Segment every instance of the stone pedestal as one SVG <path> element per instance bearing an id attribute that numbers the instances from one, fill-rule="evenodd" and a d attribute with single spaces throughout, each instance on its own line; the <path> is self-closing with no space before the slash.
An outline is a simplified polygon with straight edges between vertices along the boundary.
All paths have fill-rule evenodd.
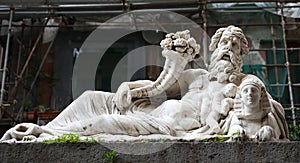
<path id="1" fill-rule="evenodd" d="M 55 143 L 51 144 L 39 143 L 17 144 L 0 144 L 0 154 L 1 162 L 85 162 L 103 162 L 108 161 L 104 154 L 111 153 L 114 149 L 116 152 L 113 162 L 168 162 L 172 163 L 177 162 L 254 162 L 300 162 L 300 142 L 292 142 L 282 143 L 278 142 L 258 143 L 253 143 L 249 142 L 245 143 L 217 143 L 183 142 L 147 142 L 143 143 Z M 161 150 L 151 153 L 151 148 L 154 152 L 156 148 Z"/>

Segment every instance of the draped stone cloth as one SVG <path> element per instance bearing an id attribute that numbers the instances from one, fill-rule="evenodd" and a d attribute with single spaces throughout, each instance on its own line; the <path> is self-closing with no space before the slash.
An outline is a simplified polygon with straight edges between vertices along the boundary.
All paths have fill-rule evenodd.
<path id="1" fill-rule="evenodd" d="M 121 113 L 112 101 L 115 94 L 113 93 L 98 91 L 86 91 L 66 108 L 53 120 L 44 126 L 39 126 L 34 124 L 22 123 L 7 131 L 7 133 L 2 137 L 1 141 L 14 140 L 14 142 L 19 141 L 26 141 L 29 135 L 29 140 L 41 141 L 45 139 L 49 139 L 66 133 L 75 133 L 84 136 L 91 136 L 95 138 L 117 141 L 121 139 L 126 141 L 151 138 L 157 139 L 163 136 L 175 140 L 197 140 L 221 136 L 217 134 L 211 135 L 208 125 L 202 125 L 199 123 L 199 111 L 193 107 L 189 110 L 183 110 L 182 104 L 186 104 L 193 105 L 191 100 L 169 100 L 160 105 L 155 105 L 146 99 L 141 99 L 134 101 L 127 112 Z M 284 111 L 281 105 L 277 102 L 268 97 L 271 109 L 266 115 L 267 119 L 266 122 L 274 128 L 276 140 L 283 141 L 288 140 L 288 130 L 284 115 Z M 232 120 L 235 116 L 234 110 L 231 110 L 227 117 L 223 117 L 219 122 L 222 134 L 230 129 Z M 196 123 L 195 127 L 191 129 L 185 129 L 179 125 L 181 120 L 189 124 Z M 176 117 L 176 112 L 183 113 L 187 111 L 188 115 L 185 120 L 182 116 Z M 30 138 L 31 134 L 39 139 Z M 174 110 L 171 117 L 168 115 Z"/>
<path id="2" fill-rule="evenodd" d="M 87 91 L 72 103 L 56 118 L 45 126 L 56 134 L 69 133 L 76 133 L 87 136 L 101 133 L 112 134 L 118 134 L 135 136 L 142 135 L 146 135 L 158 133 L 162 134 L 173 135 L 175 131 L 166 123 L 160 119 L 154 117 L 146 114 L 142 112 L 136 112 L 132 114 L 121 115 L 120 111 L 115 106 L 112 101 L 114 94 L 112 93 L 97 91 Z"/>

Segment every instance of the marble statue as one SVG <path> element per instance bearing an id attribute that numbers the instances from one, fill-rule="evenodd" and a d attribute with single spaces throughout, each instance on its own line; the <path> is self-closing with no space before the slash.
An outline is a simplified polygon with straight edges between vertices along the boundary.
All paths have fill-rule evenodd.
<path id="1" fill-rule="evenodd" d="M 229 135 L 232 135 L 237 132 L 243 135 L 242 139 L 251 140 L 268 141 L 272 141 L 281 140 L 282 132 L 286 132 L 288 131 L 280 131 L 280 124 L 278 124 L 276 115 L 274 114 L 275 110 L 272 111 L 272 109 L 281 109 L 281 106 L 276 102 L 268 97 L 265 86 L 257 77 L 249 75 L 243 79 L 238 89 L 238 93 L 237 93 L 233 111 L 232 120 L 229 129 Z M 278 105 L 276 106 L 270 106 L 272 105 Z M 275 108 L 279 106 L 280 108 Z"/>
<path id="2" fill-rule="evenodd" d="M 129 82 L 123 82 L 119 87 L 116 93 L 97 91 L 86 91 L 63 110 L 61 114 L 45 126 L 40 126 L 29 123 L 21 123 L 8 130 L 0 140 L 2 142 L 37 142 L 67 133 L 74 133 L 83 136 L 115 141 L 126 140 L 126 141 L 156 138 L 164 136 L 172 140 L 196 140 L 213 137 L 217 137 L 224 134 L 234 140 L 239 139 L 261 141 L 288 141 L 288 131 L 283 109 L 281 105 L 272 99 L 266 91 L 264 84 L 255 76 L 242 74 L 242 56 L 247 54 L 249 50 L 247 40 L 243 32 L 240 28 L 231 25 L 217 30 L 213 36 L 209 49 L 213 51 L 208 71 L 204 69 L 185 69 L 187 63 L 199 57 L 199 46 L 188 30 L 167 34 L 165 39 L 160 42 L 163 49 L 162 54 L 166 59 L 164 68 L 156 81 L 144 80 Z M 149 98 L 157 95 L 164 93 L 170 98 L 162 103 L 152 102 Z M 180 100 L 171 97 L 182 95 Z"/>

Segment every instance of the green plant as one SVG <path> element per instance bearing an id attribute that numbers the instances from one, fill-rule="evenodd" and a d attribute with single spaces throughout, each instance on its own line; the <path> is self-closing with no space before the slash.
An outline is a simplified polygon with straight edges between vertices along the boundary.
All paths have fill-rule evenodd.
<path id="1" fill-rule="evenodd" d="M 30 111 L 30 110 L 33 106 L 32 102 L 30 101 L 25 101 L 24 106 L 24 111 Z"/>
<path id="2" fill-rule="evenodd" d="M 151 141 L 148 139 L 144 139 L 141 141 L 146 143 Z"/>
<path id="3" fill-rule="evenodd" d="M 209 138 L 205 139 L 201 139 L 197 141 L 199 142 L 224 142 L 230 138 L 220 135 L 222 136 Z"/>
<path id="4" fill-rule="evenodd" d="M 40 112 L 47 112 L 51 109 L 48 107 L 46 107 L 42 105 L 39 105 L 38 108 Z"/>
<path id="5" fill-rule="evenodd" d="M 98 142 L 93 138 L 87 138 L 83 141 L 86 142 Z"/>
<path id="6" fill-rule="evenodd" d="M 209 139 L 199 139 L 196 141 L 201 142 L 209 142 Z"/>
<path id="7" fill-rule="evenodd" d="M 93 138 L 87 138 L 83 140 L 84 139 L 80 139 L 80 135 L 71 133 L 67 134 L 64 134 L 60 136 L 59 136 L 55 139 L 48 140 L 44 140 L 45 143 L 69 143 L 84 142 L 98 142 Z"/>
<path id="8" fill-rule="evenodd" d="M 236 131 L 238 132 L 235 132 L 231 135 L 233 136 L 237 136 L 241 134 L 240 131 Z"/>
<path id="9" fill-rule="evenodd" d="M 200 142 L 224 142 L 230 139 L 228 138 L 230 137 L 226 136 L 228 134 L 228 130 L 225 131 L 219 135 L 220 136 L 204 139 L 197 140 Z M 234 134 L 234 135 L 237 134 L 239 135 L 241 133 L 237 132 L 235 133 Z"/>
<path id="10" fill-rule="evenodd" d="M 70 143 L 79 142 L 80 140 L 80 136 L 78 134 L 74 134 L 70 133 L 71 134 L 64 134 L 60 136 L 59 135 L 56 139 L 50 140 L 46 140 L 43 142 L 48 143 Z"/>
<path id="11" fill-rule="evenodd" d="M 165 142 L 169 140 L 169 139 L 165 137 L 162 137 L 160 138 L 159 139 L 160 142 Z"/>
<path id="12" fill-rule="evenodd" d="M 225 130 L 224 132 L 220 134 L 220 135 L 224 136 L 228 134 L 229 130 Z"/>
<path id="13" fill-rule="evenodd" d="M 59 80 L 60 79 L 55 78 L 49 74 L 45 72 L 40 72 L 39 76 L 40 78 L 40 79 L 48 81 L 48 83 L 50 87 L 54 87 L 57 83 Z"/>
<path id="14" fill-rule="evenodd" d="M 113 151 L 105 153 L 103 156 L 104 158 L 104 162 L 114 163 L 113 162 L 116 156 L 116 151 L 113 150 Z"/>
<path id="15" fill-rule="evenodd" d="M 294 126 L 293 124 L 289 124 L 289 139 L 292 141 L 300 141 L 300 125 L 298 125 Z"/>

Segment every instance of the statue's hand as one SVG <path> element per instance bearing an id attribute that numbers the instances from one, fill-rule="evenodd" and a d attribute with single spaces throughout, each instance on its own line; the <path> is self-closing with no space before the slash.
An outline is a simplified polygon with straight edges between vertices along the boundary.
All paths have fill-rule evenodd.
<path id="1" fill-rule="evenodd" d="M 25 137 L 30 135 L 35 136 L 39 136 L 43 131 L 43 129 L 39 126 L 35 124 L 31 123 L 21 123 L 12 128 L 7 131 L 1 139 L 0 141 L 2 141 L 12 139 L 21 140 Z"/>
<path id="2" fill-rule="evenodd" d="M 274 129 L 272 127 L 268 126 L 263 126 L 256 134 L 255 138 L 259 141 L 267 141 L 272 140 L 272 139 L 274 136 Z"/>
<path id="3" fill-rule="evenodd" d="M 126 82 L 125 82 L 121 84 L 118 89 L 113 99 L 114 104 L 115 104 L 120 111 L 122 111 L 126 108 L 129 107 L 129 106 L 132 102 L 131 92 L 130 88 Z"/>
<path id="4" fill-rule="evenodd" d="M 26 142 L 30 143 L 31 142 L 35 142 L 37 139 L 37 137 L 33 135 L 27 135 L 29 136 L 25 136 L 22 138 L 22 142 Z"/>
<path id="5" fill-rule="evenodd" d="M 242 141 L 244 139 L 245 135 L 245 133 L 246 133 L 244 128 L 239 125 L 233 125 L 235 126 L 231 126 L 229 130 L 228 134 L 231 138 L 231 141 Z"/>

